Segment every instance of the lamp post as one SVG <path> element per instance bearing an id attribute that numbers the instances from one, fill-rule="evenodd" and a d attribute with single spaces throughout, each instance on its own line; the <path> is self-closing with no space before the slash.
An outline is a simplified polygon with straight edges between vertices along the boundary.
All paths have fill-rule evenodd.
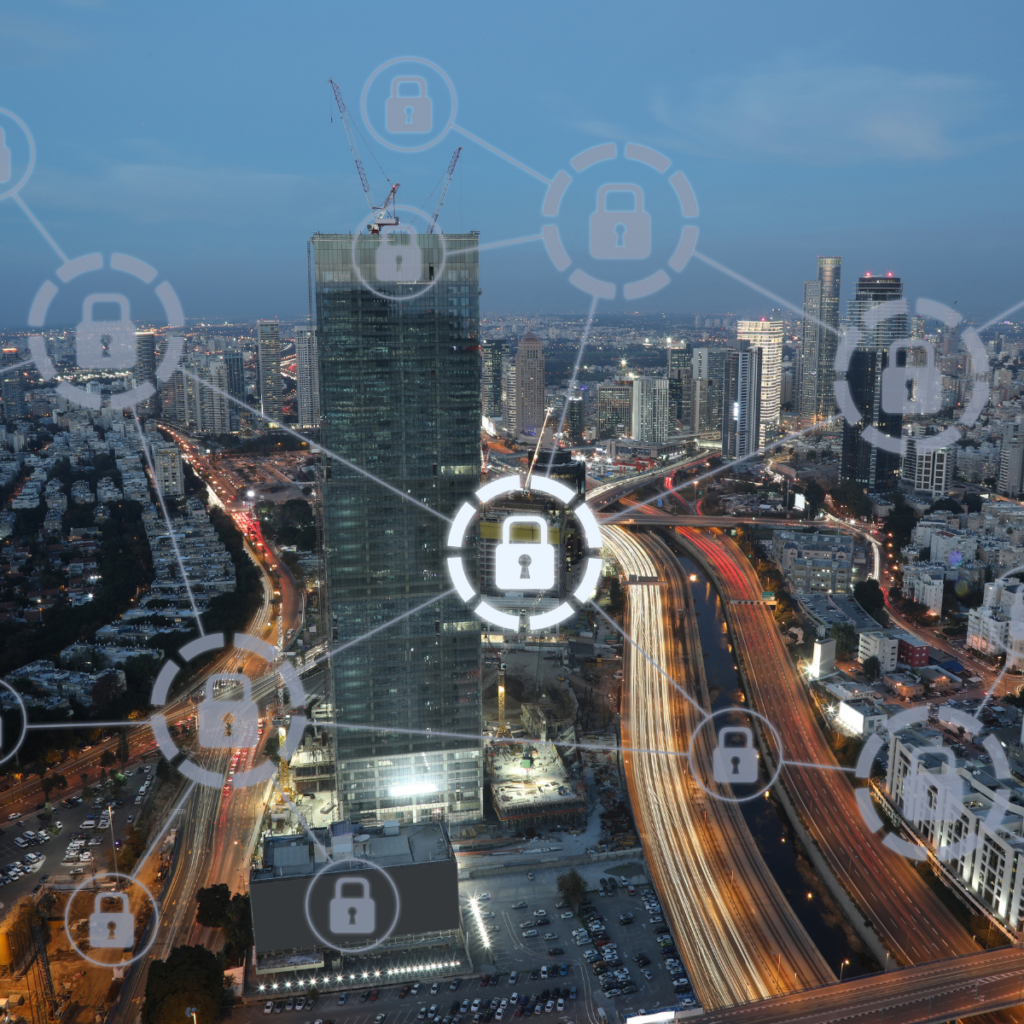
<path id="1" fill-rule="evenodd" d="M 186 1018 L 191 1017 L 193 1022 L 193 1024 L 197 1024 L 196 1016 L 197 1008 L 195 1007 L 186 1007 L 185 1014 Z"/>
<path id="2" fill-rule="evenodd" d="M 850 963 L 849 959 L 844 959 L 841 964 L 840 976 L 839 980 L 841 984 L 845 967 Z"/>

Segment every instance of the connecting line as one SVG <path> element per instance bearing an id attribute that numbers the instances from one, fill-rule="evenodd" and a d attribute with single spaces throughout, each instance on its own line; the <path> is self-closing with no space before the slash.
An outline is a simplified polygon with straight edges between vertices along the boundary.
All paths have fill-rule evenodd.
<path id="1" fill-rule="evenodd" d="M 646 651 L 635 642 L 632 637 L 601 608 L 594 601 L 588 602 L 624 639 L 628 641 L 635 650 L 639 652 L 652 667 L 667 679 L 678 692 L 701 714 L 702 720 L 700 724 L 712 717 L 674 679 L 648 655 Z"/>
<path id="2" fill-rule="evenodd" d="M 6 366 L 0 367 L 0 377 L 5 376 L 8 372 L 21 369 L 25 367 L 34 365 L 34 359 L 31 358 L 17 363 L 11 364 Z"/>
<path id="3" fill-rule="evenodd" d="M 162 493 L 160 489 L 155 469 L 136 409 L 132 407 L 132 412 L 139 435 L 144 455 L 150 471 L 173 549 L 177 559 L 183 580 L 190 602 L 200 636 L 205 636 L 196 602 L 189 581 Z"/>
<path id="4" fill-rule="evenodd" d="M 830 765 L 814 763 L 798 762 L 783 759 L 781 763 L 782 767 L 799 767 L 846 772 L 855 773 L 856 767 L 847 767 L 836 765 Z"/>
<path id="5" fill-rule="evenodd" d="M 538 241 L 543 241 L 543 235 L 534 235 L 513 239 L 488 243 L 465 249 L 454 250 L 454 252 L 460 254 L 468 252 L 489 250 Z"/>
<path id="6" fill-rule="evenodd" d="M 303 670 L 314 667 L 335 656 L 347 649 L 362 642 L 377 633 L 389 628 L 402 620 L 427 608 L 446 597 L 456 594 L 456 588 L 452 588 L 405 612 L 383 624 L 323 655 L 308 666 L 303 665 Z"/>
<path id="7" fill-rule="evenodd" d="M 1022 300 L 976 329 L 980 332 L 985 330 L 1014 313 L 1024 305 L 1024 300 Z"/>
<path id="8" fill-rule="evenodd" d="M 163 839 L 170 826 L 173 819 L 182 808 L 185 802 L 197 785 L 197 781 L 192 781 L 177 804 L 168 815 L 166 821 L 157 836 L 137 863 L 135 868 L 129 877 L 134 879 Z"/>
<path id="9" fill-rule="evenodd" d="M 787 444 L 793 439 L 821 429 L 831 423 L 843 419 L 841 415 L 836 415 L 805 429 L 797 431 L 764 446 L 742 457 L 726 463 L 697 477 L 688 479 L 677 486 L 669 489 L 619 512 L 609 515 L 601 521 L 603 526 L 613 524 L 619 519 L 631 515 L 637 510 L 667 496 L 680 494 L 686 487 L 693 486 L 751 459 L 756 458 L 776 447 Z"/>
<path id="10" fill-rule="evenodd" d="M 567 388 L 566 397 L 557 429 L 552 439 L 552 447 L 545 475 L 550 477 L 556 448 L 556 440 L 562 433 L 568 408 L 577 379 L 583 355 L 588 339 L 598 300 L 598 296 L 593 296 L 584 331 L 582 335 L 571 379 Z"/>
<path id="11" fill-rule="evenodd" d="M 451 519 L 425 503 L 416 499 L 364 469 L 325 448 L 319 443 L 280 423 L 220 388 L 181 367 L 180 372 L 205 387 L 219 394 L 249 413 L 275 425 L 279 429 L 301 441 L 307 442 L 314 450 L 320 451 L 338 463 L 364 476 L 405 500 L 410 502 L 448 523 Z"/>
<path id="12" fill-rule="evenodd" d="M 106 728 L 123 728 L 139 726 L 150 726 L 150 720 L 128 720 L 105 722 L 86 721 L 65 723 L 27 723 L 26 729 L 48 730 L 53 729 L 83 729 Z"/>
<path id="13" fill-rule="evenodd" d="M 629 747 L 615 745 L 580 742 L 564 742 L 560 740 L 544 740 L 532 738 L 503 738 L 474 734 L 460 733 L 437 730 L 405 728 L 401 727 L 324 721 L 310 724 L 318 728 L 331 728 L 355 732 L 367 731 L 388 734 L 410 735 L 450 739 L 467 740 L 477 743 L 485 742 L 493 745 L 510 746 L 519 746 L 524 745 L 558 747 L 616 753 L 662 755 L 687 759 L 689 755 L 687 751 Z"/>
<path id="14" fill-rule="evenodd" d="M 28 207 L 18 192 L 14 192 L 13 198 L 40 233 L 60 258 L 63 264 L 67 264 L 69 261 L 67 257 L 52 237 L 46 230 L 38 219 Z"/>
<path id="15" fill-rule="evenodd" d="M 462 134 L 466 137 L 487 149 L 506 161 L 548 185 L 552 183 L 551 179 L 544 176 L 518 161 L 456 124 L 452 124 L 452 128 Z"/>

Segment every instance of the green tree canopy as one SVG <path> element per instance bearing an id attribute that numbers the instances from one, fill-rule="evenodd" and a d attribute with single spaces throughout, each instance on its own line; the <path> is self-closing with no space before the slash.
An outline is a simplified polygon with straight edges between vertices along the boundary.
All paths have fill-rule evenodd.
<path id="1" fill-rule="evenodd" d="M 980 495 L 976 493 L 970 493 L 965 495 L 964 502 L 968 513 L 977 513 L 981 511 L 984 503 Z"/>
<path id="2" fill-rule="evenodd" d="M 220 1018 L 224 991 L 222 960 L 203 946 L 178 946 L 172 950 L 167 960 L 154 960 L 150 965 L 141 1017 L 142 1024 L 183 1024 L 186 1007 L 195 1007 L 196 1019 L 205 1022 L 213 1022 Z"/>
<path id="3" fill-rule="evenodd" d="M 934 501 L 928 509 L 926 514 L 937 511 L 947 511 L 956 514 L 962 514 L 964 510 L 959 503 L 952 498 L 948 497 L 943 497 Z"/>
<path id="4" fill-rule="evenodd" d="M 878 679 L 881 673 L 881 664 L 877 656 L 872 655 L 863 662 L 863 669 L 869 680 L 874 680 Z"/>
<path id="5" fill-rule="evenodd" d="M 877 621 L 881 623 L 885 623 L 885 605 L 884 594 L 877 580 L 872 578 L 857 583 L 854 587 L 853 595 L 855 599 L 868 614 Z"/>
<path id="6" fill-rule="evenodd" d="M 208 927 L 222 927 L 227 923 L 231 899 L 231 893 L 227 884 L 219 883 L 205 888 L 200 888 L 197 893 L 197 920 L 199 924 Z"/>
<path id="7" fill-rule="evenodd" d="M 846 622 L 834 624 L 831 628 L 830 635 L 836 642 L 836 656 L 843 659 L 851 657 L 856 651 L 858 642 L 856 632 L 853 626 Z"/>
<path id="8" fill-rule="evenodd" d="M 865 517 L 871 516 L 872 502 L 860 485 L 850 480 L 843 480 L 830 490 L 832 500 L 840 512 L 848 516 Z"/>
<path id="9" fill-rule="evenodd" d="M 585 901 L 587 893 L 586 879 L 574 868 L 557 877 L 556 883 L 559 893 L 570 905 L 574 912 L 578 911 L 580 904 Z"/>

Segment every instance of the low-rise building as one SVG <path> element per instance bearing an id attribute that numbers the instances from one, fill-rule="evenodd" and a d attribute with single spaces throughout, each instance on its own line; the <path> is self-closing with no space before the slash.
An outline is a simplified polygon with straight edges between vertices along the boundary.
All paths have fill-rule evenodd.
<path id="1" fill-rule="evenodd" d="M 886 728 L 889 718 L 885 705 L 881 705 L 872 700 L 860 698 L 840 701 L 835 721 L 842 730 L 855 737 L 864 737 L 876 732 L 883 732 Z"/>
<path id="2" fill-rule="evenodd" d="M 886 673 L 894 671 L 897 665 L 899 645 L 898 640 L 885 631 L 861 632 L 858 639 L 858 659 L 862 665 L 871 657 L 876 657 L 879 662 L 881 671 Z"/>

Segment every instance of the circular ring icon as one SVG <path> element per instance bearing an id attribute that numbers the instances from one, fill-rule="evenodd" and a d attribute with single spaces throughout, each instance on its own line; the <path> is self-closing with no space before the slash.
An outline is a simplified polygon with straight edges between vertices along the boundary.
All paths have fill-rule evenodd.
<path id="1" fill-rule="evenodd" d="M 898 337 L 888 347 L 888 364 L 881 374 L 881 407 L 884 415 L 931 415 L 942 411 L 941 375 L 934 364 L 934 348 L 927 340 Z M 961 427 L 971 427 L 978 419 L 989 397 L 989 364 L 987 352 L 976 329 L 969 326 L 960 335 L 972 358 L 973 388 L 971 398 L 960 419 L 960 427 L 950 426 L 935 435 L 914 437 L 916 450 L 921 454 L 954 444 L 961 436 Z M 850 427 L 860 425 L 864 419 L 853 396 L 848 375 L 851 360 L 865 334 L 855 326 L 842 334 L 836 351 L 834 391 L 839 410 Z M 899 299 L 879 304 L 865 312 L 863 328 L 874 331 L 893 317 L 905 317 L 910 309 L 906 299 Z M 868 443 L 895 454 L 904 454 L 906 438 L 894 436 L 869 423 L 863 427 L 861 437 Z M 930 299 L 917 299 L 916 315 L 937 318 L 950 328 L 960 325 L 963 317 L 950 307 Z M 926 367 L 896 366 L 897 349 L 925 348 L 928 357 Z"/>
<path id="2" fill-rule="evenodd" d="M 93 964 L 104 968 L 123 967 L 145 956 L 153 945 L 159 929 L 159 908 L 152 894 L 144 884 L 134 877 L 115 871 L 102 871 L 80 883 L 72 892 L 67 901 L 64 917 L 65 932 L 72 947 L 79 956 Z M 72 934 L 70 923 L 70 911 L 76 897 L 87 887 L 95 886 L 97 879 L 103 877 L 120 879 L 141 889 L 153 906 L 153 919 L 148 925 L 149 937 L 144 947 L 128 959 L 114 962 L 98 960 L 83 951 Z M 122 891 L 101 891 L 95 897 L 88 918 L 89 947 L 96 949 L 131 949 L 135 943 L 135 924 L 137 915 L 132 912 L 129 897 Z M 114 909 L 103 910 L 104 901 L 116 903 Z"/>
<path id="3" fill-rule="evenodd" d="M 446 543 L 449 548 L 460 549 L 460 553 L 447 557 L 448 572 L 458 594 L 480 619 L 507 630 L 520 630 L 521 617 L 526 617 L 528 630 L 540 630 L 557 625 L 573 617 L 595 594 L 602 568 L 600 527 L 591 509 L 567 485 L 543 476 L 533 476 L 528 487 L 517 474 L 490 482 L 474 493 L 477 503 L 464 502 L 454 517 Z M 470 521 L 485 510 L 486 504 L 500 498 L 506 499 L 517 492 L 553 497 L 575 516 L 582 530 L 588 554 L 578 585 L 566 599 L 558 601 L 556 607 L 540 612 L 531 612 L 531 599 L 546 599 L 544 595 L 561 588 L 559 578 L 559 549 L 550 543 L 552 528 L 542 514 L 507 515 L 499 522 L 491 525 L 501 539 L 494 549 L 493 558 L 487 557 L 487 583 L 505 594 L 501 604 L 516 609 L 515 613 L 504 611 L 488 600 L 482 599 L 469 580 L 462 554 Z M 517 521 L 540 529 L 540 543 L 521 543 L 513 540 L 510 529 Z M 488 577 L 493 561 L 493 581 Z"/>
<path id="4" fill-rule="evenodd" d="M 350 955 L 365 953 L 377 947 L 391 936 L 398 923 L 401 909 L 401 900 L 398 888 L 390 874 L 377 863 L 349 854 L 336 861 L 329 860 L 311 878 L 304 897 L 304 911 L 307 923 L 318 940 L 328 947 Z M 356 947 L 341 946 L 336 940 L 327 940 L 313 917 L 320 916 L 320 925 L 333 935 L 376 935 L 381 910 L 387 911 L 386 903 L 389 896 L 393 897 L 394 908 L 388 928 L 368 945 Z M 310 899 L 313 890 L 324 876 L 338 874 L 329 892 L 322 893 L 316 902 L 317 914 L 312 913 Z M 387 881 L 389 889 L 372 886 L 365 870 L 356 876 L 342 866 L 359 864 L 380 874 L 369 874 L 374 878 L 381 876 Z M 356 895 L 343 893 L 346 886 L 357 889 Z"/>
<path id="5" fill-rule="evenodd" d="M 0 685 L 7 689 L 13 696 L 21 711 L 22 721 L 20 732 L 16 742 L 7 749 L 7 735 L 3 737 L 4 742 L 0 749 L 0 764 L 5 762 L 16 754 L 24 741 L 27 734 L 28 718 L 27 710 L 22 696 L 5 681 L 0 678 Z"/>
<path id="6" fill-rule="evenodd" d="M 86 298 L 83 307 L 83 318 L 75 330 L 79 369 L 123 371 L 135 368 L 137 356 L 135 325 L 129 320 L 130 310 L 128 298 L 118 293 L 93 293 Z M 160 363 L 155 368 L 155 380 L 161 384 L 170 379 L 180 363 L 184 344 L 184 335 L 170 334 Z M 28 327 L 43 328 L 50 305 L 60 289 L 51 280 L 45 280 L 33 300 L 28 317 Z M 158 275 L 157 270 L 135 257 L 114 253 L 110 259 L 110 269 L 126 273 L 149 285 Z M 57 276 L 65 284 L 85 273 L 99 271 L 105 266 L 102 254 L 96 253 L 72 259 L 57 270 Z M 154 290 L 162 305 L 170 328 L 184 327 L 184 315 L 180 301 L 169 282 L 163 281 Z M 154 396 L 157 388 L 152 381 L 147 380 L 130 389 L 110 396 L 107 404 L 113 408 L 130 408 Z M 37 370 L 45 381 L 52 380 L 58 373 L 46 350 L 45 339 L 39 333 L 28 338 L 28 346 Z M 64 381 L 55 390 L 67 400 L 85 408 L 98 409 L 103 407 L 102 396 Z M 120 309 L 120 319 L 116 321 L 93 321 L 93 308 L 98 303 L 117 304 Z"/>
<path id="7" fill-rule="evenodd" d="M 34 167 L 36 153 L 34 139 L 25 122 L 12 112 L 0 107 L 0 118 L 5 117 L 17 124 L 24 134 L 28 145 L 28 157 L 25 170 L 20 178 L 12 186 L 0 188 L 0 201 L 18 193 L 28 180 Z M 0 186 L 4 186 L 11 178 L 11 154 L 2 127 L 0 127 Z"/>
<path id="8" fill-rule="evenodd" d="M 949 747 L 920 747 L 920 753 L 937 755 L 946 762 L 947 770 L 937 775 L 918 771 L 918 755 L 912 756 L 908 771 L 899 781 L 899 797 L 890 790 L 890 799 L 898 808 L 902 803 L 902 812 L 909 825 L 921 820 L 934 822 L 937 827 L 945 822 L 957 822 L 963 812 L 962 781 L 956 772 L 955 760 Z M 857 778 L 869 779 L 872 765 L 886 741 L 879 731 L 867 738 L 854 770 Z M 898 732 L 911 726 L 927 723 L 930 713 L 926 706 L 902 711 L 890 719 L 885 730 L 891 739 Z M 963 838 L 935 848 L 935 855 L 942 861 L 956 860 L 978 847 L 978 835 L 972 832 Z M 1011 776 L 1007 758 L 998 739 L 990 735 L 981 743 L 991 759 L 993 773 L 997 779 L 1009 780 Z M 882 844 L 908 859 L 925 861 L 927 854 L 924 846 L 887 832 Z M 863 820 L 872 832 L 879 832 L 885 825 L 873 806 L 870 787 L 855 789 L 856 798 Z M 984 820 L 985 827 L 994 834 L 1011 808 L 1006 790 L 1000 787 Z M 942 713 L 943 720 L 977 735 L 984 727 L 976 717 L 952 708 L 945 708 Z M 936 791 L 936 802 L 932 804 L 929 794 L 933 787 Z M 949 819 L 941 818 L 946 812 L 954 816 Z"/>
<path id="9" fill-rule="evenodd" d="M 598 260 L 645 260 L 652 254 L 652 216 L 644 208 L 643 190 L 636 183 L 606 183 L 598 189 L 596 208 L 591 215 L 589 229 L 589 251 L 592 258 Z M 629 300 L 642 298 L 655 293 L 672 282 L 665 268 L 622 284 L 622 297 Z M 618 287 L 615 282 L 599 279 L 578 268 L 569 276 L 570 283 L 595 298 L 615 299 Z M 684 223 L 676 248 L 667 262 L 668 268 L 679 274 L 684 268 L 695 250 L 698 233 L 697 226 Z M 542 229 L 542 237 L 551 261 L 560 272 L 569 268 L 573 261 L 563 245 L 557 224 L 545 224 Z M 670 158 L 648 147 L 628 142 L 624 148 L 624 158 L 650 166 L 659 174 L 666 174 L 671 164 Z M 683 218 L 697 217 L 699 209 L 692 187 L 682 171 L 678 170 L 666 180 L 678 197 Z M 618 157 L 617 144 L 610 142 L 585 150 L 570 161 L 574 170 L 579 174 L 597 164 Z M 557 218 L 563 197 L 574 178 L 561 169 L 550 185 L 542 206 L 542 216 Z M 608 196 L 614 193 L 632 194 L 632 210 L 608 210 Z"/>
<path id="10" fill-rule="evenodd" d="M 236 673 L 212 673 L 205 679 L 205 694 L 197 709 L 199 745 L 211 749 L 255 748 L 259 743 L 258 704 L 249 679 Z M 223 633 L 213 633 L 187 644 L 177 653 L 183 664 L 211 651 L 231 647 L 250 652 L 273 666 L 279 653 L 276 647 L 257 637 L 236 633 L 228 646 Z M 290 662 L 285 661 L 272 673 L 280 676 L 292 708 L 305 708 L 306 696 L 299 676 Z M 155 713 L 149 721 L 158 747 L 169 763 L 183 752 L 174 744 L 164 714 Z M 154 682 L 151 703 L 158 707 L 166 704 L 171 686 L 182 667 L 173 661 L 167 660 Z M 194 782 L 217 789 L 224 785 L 224 775 L 203 768 L 187 758 L 178 765 L 179 771 Z M 304 714 L 293 711 L 285 741 L 279 752 L 282 759 L 289 761 L 300 743 L 307 721 Z M 235 788 L 244 788 L 270 779 L 277 773 L 273 762 L 268 759 L 263 764 L 237 773 L 232 781 Z M 244 684 L 242 699 L 218 700 L 214 698 L 214 684 L 219 681 Z"/>
<path id="11" fill-rule="evenodd" d="M 383 144 L 396 151 L 409 153 L 422 151 L 432 147 L 445 136 L 454 123 L 457 106 L 457 99 L 454 87 L 449 77 L 437 64 L 419 57 L 403 57 L 390 60 L 378 67 L 369 77 L 362 92 L 361 109 L 364 121 L 372 135 Z M 368 110 L 368 97 L 371 87 L 379 75 L 396 64 L 419 64 L 423 70 L 432 72 L 441 78 L 449 91 L 451 104 L 450 115 L 440 131 L 434 131 L 434 100 L 438 98 L 429 96 L 427 79 L 421 74 L 396 75 L 392 80 L 390 94 L 386 99 L 383 113 L 386 130 L 391 135 L 409 135 L 411 145 L 402 145 L 388 140 L 377 131 Z M 424 135 L 431 135 L 430 141 L 420 143 Z"/>
<path id="12" fill-rule="evenodd" d="M 687 755 L 692 775 L 699 786 L 709 795 L 724 802 L 743 803 L 760 797 L 776 783 L 784 764 L 783 746 L 780 734 L 772 722 L 762 714 L 751 709 L 730 707 L 714 712 L 703 720 L 692 733 Z M 695 767 L 696 760 L 695 745 L 701 730 L 719 716 L 734 716 L 738 713 L 756 718 L 765 724 L 773 735 L 778 751 L 776 767 L 768 782 L 754 793 L 741 797 L 717 792 L 706 785 Z M 712 775 L 718 785 L 754 784 L 758 777 L 758 762 L 752 729 L 730 725 L 723 726 L 717 734 L 718 742 L 713 753 Z M 726 746 L 726 740 L 733 734 L 739 734 L 744 741 L 742 745 Z"/>
<path id="13" fill-rule="evenodd" d="M 375 220 L 375 215 L 369 213 L 353 234 L 350 253 L 353 268 L 361 283 L 373 294 L 390 301 L 407 302 L 426 294 L 441 280 L 447 263 L 447 244 L 442 231 L 420 236 L 411 225 L 383 225 L 378 234 L 364 234 L 362 229 Z M 371 251 L 376 283 L 415 289 L 401 294 L 381 291 L 368 281 L 360 266 L 359 248 L 368 256 Z M 428 226 L 432 219 L 416 207 L 396 204 L 394 208 L 423 218 Z M 419 238 L 428 239 L 428 245 L 420 245 Z M 436 238 L 441 242 L 439 246 L 429 243 Z M 439 253 L 439 263 L 431 262 Z M 414 287 L 425 281 L 422 287 Z"/>

